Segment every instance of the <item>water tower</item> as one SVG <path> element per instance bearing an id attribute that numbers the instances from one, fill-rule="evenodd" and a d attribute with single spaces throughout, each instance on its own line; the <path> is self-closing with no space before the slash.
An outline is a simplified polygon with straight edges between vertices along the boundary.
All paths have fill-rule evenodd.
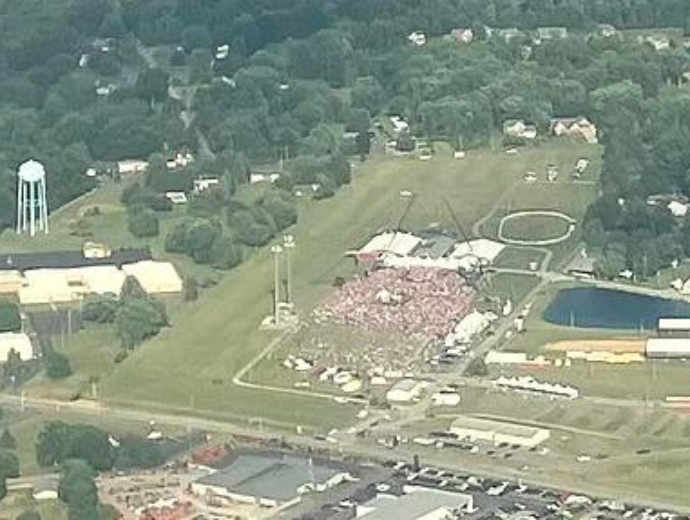
<path id="1" fill-rule="evenodd" d="M 48 209 L 46 191 L 45 168 L 39 161 L 29 160 L 20 165 L 18 172 L 17 207 L 17 233 L 29 232 L 32 237 L 39 231 L 43 231 L 46 235 L 49 231 L 48 224 Z"/>

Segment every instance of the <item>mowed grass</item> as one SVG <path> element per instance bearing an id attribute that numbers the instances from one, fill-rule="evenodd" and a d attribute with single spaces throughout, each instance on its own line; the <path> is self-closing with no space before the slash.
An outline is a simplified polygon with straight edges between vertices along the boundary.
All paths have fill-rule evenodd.
<path id="1" fill-rule="evenodd" d="M 277 335 L 257 330 L 259 323 L 271 311 L 272 261 L 268 249 L 264 248 L 210 290 L 178 320 L 174 327 L 140 348 L 102 384 L 104 395 L 115 401 L 155 403 L 172 407 L 211 411 L 248 417 L 266 417 L 293 424 L 315 425 L 338 424 L 351 418 L 353 410 L 326 401 L 239 388 L 231 382 L 233 375 L 263 350 Z M 296 236 L 297 248 L 294 257 L 294 294 L 299 312 L 306 313 L 329 292 L 335 276 L 348 276 L 353 270 L 352 261 L 343 257 L 344 252 L 360 245 L 378 230 L 395 226 L 404 212 L 406 201 L 400 197 L 400 190 L 414 191 L 417 197 L 403 224 L 406 228 L 426 228 L 431 222 L 444 221 L 450 229 L 454 218 L 444 209 L 443 196 L 447 199 L 460 222 L 470 224 L 489 212 L 502 193 L 519 181 L 523 172 L 536 162 L 548 162 L 560 154 L 577 157 L 567 146 L 557 144 L 527 151 L 516 157 L 483 151 L 472 152 L 465 161 L 452 160 L 449 153 L 426 162 L 408 158 L 370 160 L 356 169 L 353 185 L 342 189 L 333 199 L 319 202 L 305 201 L 301 203 L 299 224 L 291 232 Z"/>
<path id="2" fill-rule="evenodd" d="M 548 240 L 557 239 L 563 237 L 568 233 L 570 226 L 569 222 L 559 217 L 546 215 L 530 215 L 529 214 L 509 219 L 504 221 L 502 230 L 504 239 L 521 240 Z"/>
<path id="3" fill-rule="evenodd" d="M 538 267 L 540 267 L 545 257 L 545 252 L 543 249 L 528 247 L 523 247 L 507 246 L 500 254 L 493 264 L 497 267 L 506 268 L 521 269 L 528 270 L 532 262 L 536 262 Z"/>
<path id="4" fill-rule="evenodd" d="M 79 393 L 91 395 L 91 380 L 98 381 L 111 372 L 114 366 L 114 359 L 120 349 L 112 326 L 106 325 L 91 325 L 75 334 L 53 337 L 53 348 L 67 356 L 73 371 L 73 375 L 63 380 L 51 380 L 43 373 L 30 381 L 25 387 L 28 393 L 56 399 L 68 399 Z"/>

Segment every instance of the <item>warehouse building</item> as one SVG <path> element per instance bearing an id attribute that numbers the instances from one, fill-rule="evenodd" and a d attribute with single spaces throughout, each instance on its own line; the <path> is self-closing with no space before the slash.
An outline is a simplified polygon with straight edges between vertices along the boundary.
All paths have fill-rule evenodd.
<path id="1" fill-rule="evenodd" d="M 658 320 L 657 331 L 659 336 L 666 337 L 681 337 L 690 338 L 690 318 L 661 318 Z"/>
<path id="2" fill-rule="evenodd" d="M 436 489 L 412 486 L 405 486 L 403 495 L 380 494 L 371 500 L 357 507 L 356 517 L 365 520 L 440 520 L 459 517 L 463 513 L 473 510 L 473 499 L 472 495 L 444 491 Z"/>
<path id="3" fill-rule="evenodd" d="M 646 341 L 645 353 L 647 358 L 652 359 L 690 359 L 690 338 L 666 337 L 650 338 Z"/>
<path id="4" fill-rule="evenodd" d="M 240 455 L 226 468 L 204 477 L 191 484 L 191 491 L 198 496 L 215 497 L 272 508 L 286 508 L 299 502 L 303 494 L 311 492 L 323 492 L 353 478 L 344 467 L 331 461 L 321 460 L 281 453 L 248 453 Z"/>
<path id="5" fill-rule="evenodd" d="M 549 439 L 550 431 L 546 429 L 499 421 L 478 418 L 466 416 L 461 416 L 454 421 L 448 431 L 459 438 L 474 441 L 490 442 L 496 445 L 503 443 L 530 448 L 537 446 Z"/>

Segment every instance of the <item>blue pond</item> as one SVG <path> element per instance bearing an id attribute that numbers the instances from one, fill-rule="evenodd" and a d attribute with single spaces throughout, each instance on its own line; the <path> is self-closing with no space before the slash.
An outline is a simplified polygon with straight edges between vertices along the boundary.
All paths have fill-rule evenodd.
<path id="1" fill-rule="evenodd" d="M 583 328 L 636 329 L 650 330 L 656 328 L 659 317 L 690 317 L 690 303 L 654 297 L 622 291 L 594 288 L 575 288 L 560 290 L 544 312 L 544 320 L 553 324 Z"/>

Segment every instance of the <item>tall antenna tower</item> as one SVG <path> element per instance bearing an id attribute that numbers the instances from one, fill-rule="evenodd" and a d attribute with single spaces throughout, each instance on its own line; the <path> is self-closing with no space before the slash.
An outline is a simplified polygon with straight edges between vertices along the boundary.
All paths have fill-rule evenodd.
<path id="1" fill-rule="evenodd" d="M 48 222 L 48 210 L 45 178 L 46 174 L 44 166 L 40 162 L 33 160 L 29 160 L 20 165 L 18 172 L 17 207 L 17 225 L 16 230 L 18 234 L 28 231 L 32 237 L 38 231 L 42 231 L 47 235 L 49 231 Z"/>

